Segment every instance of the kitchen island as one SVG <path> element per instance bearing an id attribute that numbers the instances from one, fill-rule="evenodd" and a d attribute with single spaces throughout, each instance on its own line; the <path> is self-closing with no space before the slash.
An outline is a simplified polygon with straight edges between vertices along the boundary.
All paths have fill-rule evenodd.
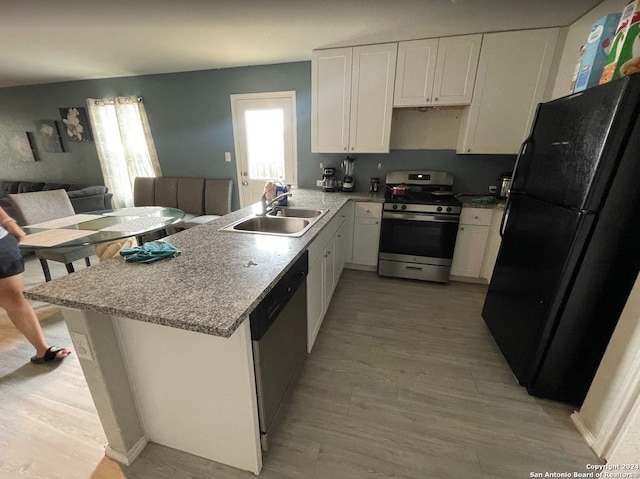
<path id="1" fill-rule="evenodd" d="M 312 190 L 294 190 L 290 205 L 330 210 L 300 238 L 220 231 L 223 227 L 252 213 L 252 208 L 245 208 L 208 223 L 170 236 L 167 240 L 183 252 L 176 258 L 151 264 L 130 264 L 116 258 L 29 290 L 26 294 L 28 298 L 60 305 L 109 443 L 105 454 L 124 464 L 130 464 L 150 441 L 259 474 L 262 465 L 251 338 L 248 316 L 347 201 L 382 201 L 382 195 L 329 193 Z"/>

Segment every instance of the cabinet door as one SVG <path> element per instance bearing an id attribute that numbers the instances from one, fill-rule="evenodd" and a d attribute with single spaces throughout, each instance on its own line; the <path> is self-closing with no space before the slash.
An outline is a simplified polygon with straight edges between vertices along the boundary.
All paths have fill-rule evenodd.
<path id="1" fill-rule="evenodd" d="M 378 261 L 378 256 L 380 229 L 380 219 L 356 217 L 355 220 L 353 243 L 353 263 L 359 265 L 376 266 Z"/>
<path id="2" fill-rule="evenodd" d="M 312 51 L 312 152 L 346 152 L 349 144 L 349 131 L 352 71 L 352 48 L 341 48 L 328 50 Z"/>
<path id="3" fill-rule="evenodd" d="M 394 106 L 398 107 L 411 106 L 429 106 L 432 102 L 433 81 L 434 77 L 439 39 L 428 39 L 400 42 L 398 46 L 398 56 L 396 70 L 396 79 L 394 93 Z"/>
<path id="4" fill-rule="evenodd" d="M 439 40 L 437 59 L 433 85 L 433 105 L 462 105 L 471 103 L 475 81 L 482 40 L 482 34 L 443 38 Z"/>
<path id="5" fill-rule="evenodd" d="M 325 311 L 329 304 L 336 284 L 335 277 L 336 264 L 335 245 L 335 238 L 330 241 L 325 250 L 324 255 L 324 270 L 323 274 L 325 298 Z"/>
<path id="6" fill-rule="evenodd" d="M 480 277 L 484 254 L 488 236 L 489 226 L 479 226 L 475 225 L 461 224 L 458 229 L 458 231 L 450 275 L 478 278 Z"/>
<path id="7" fill-rule="evenodd" d="M 458 153 L 488 153 L 517 154 L 521 144 L 528 135 L 538 103 L 542 101 L 550 70 L 558 35 L 558 29 L 545 29 L 484 34 L 471 106 L 464 113 L 461 124 L 457 150 Z"/>
<path id="8" fill-rule="evenodd" d="M 347 243 L 347 232 L 349 229 L 353 232 L 353 222 L 350 229 L 345 220 L 336 233 L 334 251 L 335 255 L 334 260 L 335 267 L 334 274 L 334 280 L 336 285 L 341 275 L 346 261 Z"/>
<path id="9" fill-rule="evenodd" d="M 355 47 L 353 49 L 353 60 L 351 98 L 351 108 L 349 142 L 349 151 L 364 153 L 389 153 L 389 148 L 392 114 L 394 85 L 397 53 L 397 43 Z"/>
<path id="10" fill-rule="evenodd" d="M 325 310 L 325 297 L 323 273 L 324 267 L 324 258 L 322 254 L 309 270 L 307 277 L 307 301 L 308 341 L 307 352 L 311 352 L 312 347 L 323 319 Z"/>
<path id="11" fill-rule="evenodd" d="M 490 282 L 493 272 L 501 242 L 500 229 L 501 221 L 504 211 L 504 207 L 497 206 L 493 211 L 483 262 L 480 276 Z"/>
<path id="12" fill-rule="evenodd" d="M 342 242 L 342 247 L 343 249 L 342 256 L 343 267 L 345 263 L 352 263 L 352 257 L 353 234 L 354 226 L 354 202 L 350 201 L 341 209 L 340 214 L 344 216 L 344 221 L 341 228 Z"/>

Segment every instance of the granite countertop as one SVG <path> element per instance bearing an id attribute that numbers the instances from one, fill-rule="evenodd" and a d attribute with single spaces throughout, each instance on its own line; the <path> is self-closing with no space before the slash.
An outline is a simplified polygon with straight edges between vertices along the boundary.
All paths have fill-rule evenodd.
<path id="1" fill-rule="evenodd" d="M 506 200 L 502 199 L 498 199 L 494 197 L 488 195 L 480 196 L 465 196 L 467 195 L 458 197 L 461 202 L 463 207 L 468 208 L 480 208 L 491 209 L 503 206 Z"/>
<path id="2" fill-rule="evenodd" d="M 328 208 L 328 212 L 300 238 L 220 231 L 221 228 L 252 213 L 252 207 L 242 209 L 208 223 L 169 236 L 165 239 L 183 252 L 179 257 L 150 264 L 126 263 L 122 257 L 114 258 L 53 281 L 42 284 L 25 292 L 27 298 L 71 308 L 93 311 L 217 336 L 230 337 L 342 206 L 349 200 L 383 202 L 383 193 L 324 193 L 318 189 L 294 189 L 288 205 L 315 208 Z"/>

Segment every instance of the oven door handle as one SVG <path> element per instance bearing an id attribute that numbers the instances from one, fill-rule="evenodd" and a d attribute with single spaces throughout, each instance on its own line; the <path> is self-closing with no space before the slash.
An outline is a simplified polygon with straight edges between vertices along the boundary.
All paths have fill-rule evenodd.
<path id="1" fill-rule="evenodd" d="M 409 221 L 428 222 L 455 223 L 459 223 L 459 215 L 437 215 L 419 214 L 405 213 L 387 212 L 383 212 L 382 219 L 393 219 Z"/>

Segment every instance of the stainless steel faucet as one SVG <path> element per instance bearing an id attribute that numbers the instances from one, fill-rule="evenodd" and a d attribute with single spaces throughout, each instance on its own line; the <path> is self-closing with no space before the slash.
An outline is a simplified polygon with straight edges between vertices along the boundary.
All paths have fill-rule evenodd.
<path id="1" fill-rule="evenodd" d="M 268 208 L 281 199 L 288 196 L 292 196 L 292 192 L 286 192 L 274 197 L 271 201 L 267 201 L 266 196 L 266 191 L 261 198 L 261 212 L 257 214 L 260 216 L 265 216 L 268 212 Z"/>

